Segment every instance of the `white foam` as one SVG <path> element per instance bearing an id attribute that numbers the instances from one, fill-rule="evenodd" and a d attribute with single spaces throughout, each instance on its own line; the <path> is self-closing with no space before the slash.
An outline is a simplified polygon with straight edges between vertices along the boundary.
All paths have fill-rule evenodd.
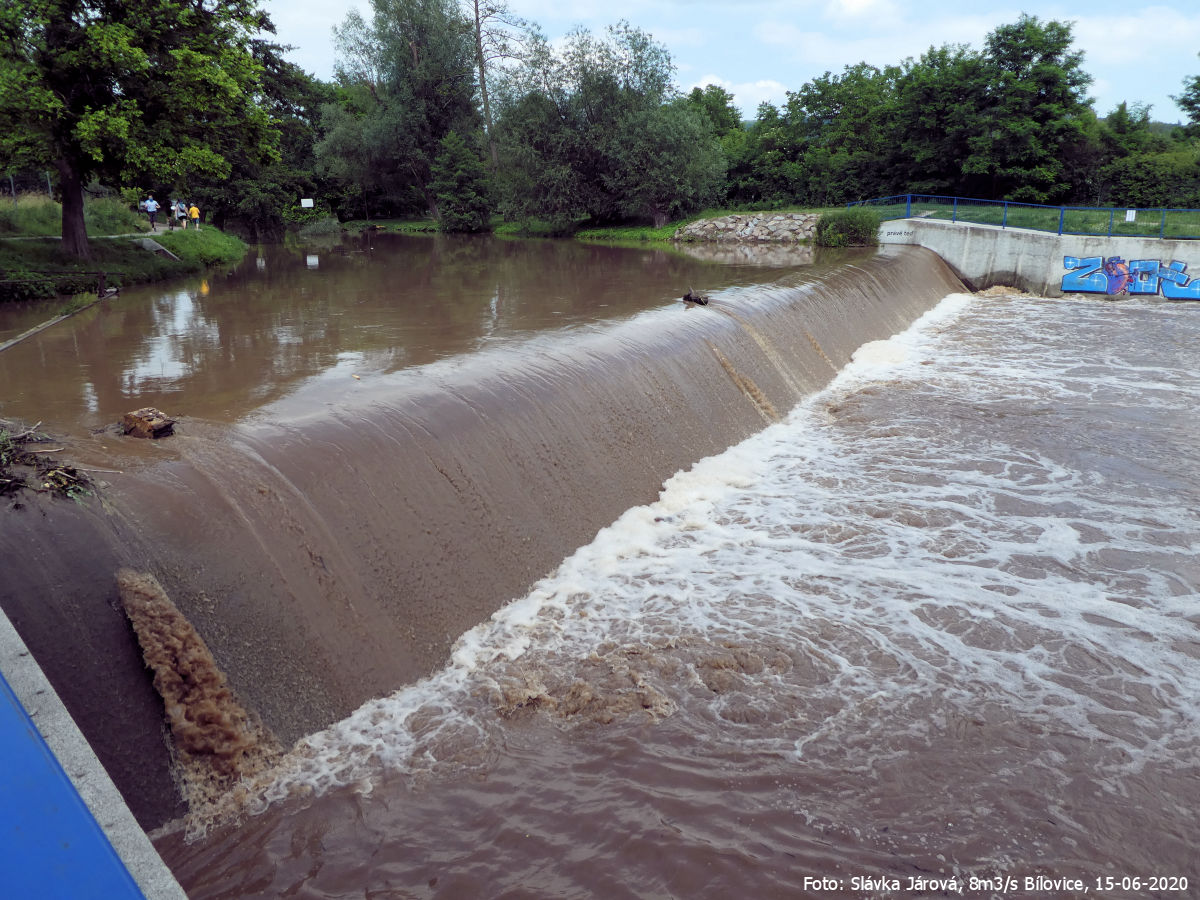
<path id="1" fill-rule="evenodd" d="M 746 734 L 777 752 L 837 756 L 844 765 L 873 765 L 853 753 L 888 754 L 902 733 L 917 741 L 930 727 L 926 717 L 867 714 L 873 709 L 927 708 L 933 696 L 953 717 L 986 702 L 1085 739 L 1113 744 L 1115 768 L 1182 759 L 1200 738 L 1200 672 L 1186 648 L 1195 644 L 1195 569 L 1186 569 L 1197 547 L 1196 501 L 1200 496 L 1200 456 L 1193 454 L 1168 482 L 1087 444 L 1104 422 L 1135 414 L 1147 390 L 1162 417 L 1191 415 L 1200 398 L 1200 366 L 1144 362 L 1155 346 L 1123 356 L 1111 347 L 1114 333 L 1133 341 L 1114 306 L 1032 298 L 987 301 L 954 294 L 900 336 L 863 347 L 827 391 L 798 407 L 785 421 L 667 481 L 658 502 L 629 510 L 529 592 L 459 639 L 448 668 L 420 684 L 367 705 L 329 731 L 313 737 L 269 796 L 299 785 L 369 782 L 378 765 L 412 767 L 439 729 L 467 729 L 486 742 L 491 724 L 471 699 L 516 660 L 525 672 L 568 670 L 611 646 L 663 646 L 675 639 L 785 648 L 820 676 L 801 690 L 788 674 L 765 672 L 747 682 L 757 704 L 788 703 L 791 726 Z M 1134 443 L 1147 455 L 1161 453 L 1161 438 L 1149 422 Z M 1162 321 L 1153 307 L 1134 305 L 1143 331 Z M 870 749 L 846 749 L 847 733 L 874 734 Z M 708 712 L 690 707 L 686 714 L 720 716 L 719 697 Z M 664 681 L 658 689 L 679 694 L 682 684 Z"/>

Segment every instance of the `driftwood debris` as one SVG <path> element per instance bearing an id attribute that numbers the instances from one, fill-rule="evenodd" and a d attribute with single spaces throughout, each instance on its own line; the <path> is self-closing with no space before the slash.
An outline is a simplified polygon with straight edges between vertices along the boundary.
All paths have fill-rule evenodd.
<path id="1" fill-rule="evenodd" d="M 122 419 L 122 427 L 125 434 L 137 437 L 155 439 L 167 436 L 173 433 L 174 419 L 168 417 L 160 411 L 151 407 L 146 407 L 125 414 Z"/>
<path id="2" fill-rule="evenodd" d="M 707 305 L 709 301 L 709 297 L 699 294 L 689 287 L 689 291 L 682 297 L 683 302 L 694 303 L 701 305 Z"/>

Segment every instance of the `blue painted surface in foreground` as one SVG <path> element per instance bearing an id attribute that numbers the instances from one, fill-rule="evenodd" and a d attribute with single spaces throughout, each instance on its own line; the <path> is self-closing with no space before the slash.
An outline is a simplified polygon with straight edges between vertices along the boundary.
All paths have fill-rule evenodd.
<path id="1" fill-rule="evenodd" d="M 123 900 L 128 897 L 143 900 L 143 895 L 5 679 L 0 675 L 0 893 L 6 898 L 48 900 L 52 898 Z"/>

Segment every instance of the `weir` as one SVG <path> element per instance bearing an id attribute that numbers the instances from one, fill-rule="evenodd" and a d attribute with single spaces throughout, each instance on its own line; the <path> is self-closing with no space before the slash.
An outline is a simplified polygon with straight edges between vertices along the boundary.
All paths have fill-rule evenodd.
<path id="1" fill-rule="evenodd" d="M 163 724 L 163 710 L 118 599 L 116 572 L 125 567 L 152 575 L 203 638 L 239 700 L 284 744 L 340 719 L 368 699 L 420 678 L 443 663 L 456 637 L 516 596 L 632 505 L 653 501 L 666 477 L 751 435 L 826 383 L 863 343 L 896 334 L 962 284 L 936 254 L 919 247 L 889 247 L 818 275 L 799 273 L 771 285 L 715 296 L 705 308 L 678 304 L 596 327 L 532 337 L 525 343 L 362 379 L 353 395 L 335 393 L 318 377 L 232 427 L 192 420 L 172 441 L 173 456 L 146 454 L 106 480 L 101 502 L 79 505 L 31 500 L 21 529 L 0 529 L 4 608 L 144 827 L 154 828 L 182 812 Z"/>

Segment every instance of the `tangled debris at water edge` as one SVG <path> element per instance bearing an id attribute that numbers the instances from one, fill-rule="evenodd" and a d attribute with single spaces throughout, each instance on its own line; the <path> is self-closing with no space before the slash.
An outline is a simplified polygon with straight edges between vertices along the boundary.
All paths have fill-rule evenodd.
<path id="1" fill-rule="evenodd" d="M 15 496 L 25 491 L 54 494 L 78 501 L 92 493 L 92 483 L 87 474 L 70 465 L 63 464 L 51 454 L 63 451 L 63 446 L 42 447 L 43 444 L 55 444 L 51 437 L 39 431 L 40 422 L 29 428 L 0 419 L 0 497 Z M 22 504 L 17 500 L 13 508 L 21 508 Z"/>

